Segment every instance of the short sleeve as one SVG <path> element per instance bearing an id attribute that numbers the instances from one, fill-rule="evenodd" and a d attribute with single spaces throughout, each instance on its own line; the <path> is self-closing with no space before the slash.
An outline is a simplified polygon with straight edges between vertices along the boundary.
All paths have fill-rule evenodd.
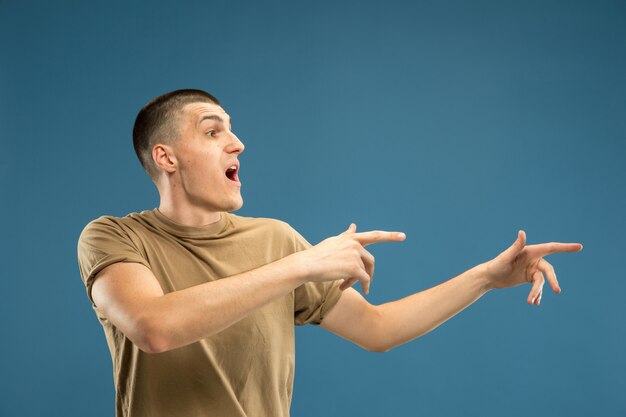
<path id="1" fill-rule="evenodd" d="M 133 242 L 126 231 L 116 222 L 108 217 L 102 217 L 89 223 L 83 230 L 79 238 L 77 248 L 79 270 L 89 298 L 94 306 L 91 291 L 94 280 L 97 274 L 109 265 L 119 262 L 136 262 L 151 267 Z"/>
<path id="2" fill-rule="evenodd" d="M 328 312 L 340 299 L 342 292 L 339 288 L 342 282 L 340 279 L 336 281 L 316 282 L 308 282 L 295 289 L 294 294 L 294 324 L 299 325 L 310 324 L 319 325 Z M 296 252 L 310 248 L 312 245 L 294 229 L 291 227 Z"/>

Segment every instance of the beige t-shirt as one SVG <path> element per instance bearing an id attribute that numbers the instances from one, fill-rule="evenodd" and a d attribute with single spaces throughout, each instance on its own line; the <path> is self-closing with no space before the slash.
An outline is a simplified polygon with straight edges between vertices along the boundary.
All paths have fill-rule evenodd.
<path id="1" fill-rule="evenodd" d="M 319 324 L 325 315 L 340 298 L 339 281 L 319 283 L 307 283 L 281 298 L 255 311 L 221 332 L 184 347 L 161 353 L 149 354 L 140 350 L 104 317 L 92 301 L 93 308 L 103 328 L 112 357 L 116 395 L 116 413 L 118 417 L 178 417 L 244 417 L 275 417 L 288 416 L 292 394 L 295 358 L 294 349 L 294 324 Z M 80 272 L 90 298 L 95 275 L 107 266 L 117 262 L 137 262 L 149 268 L 158 280 L 165 294 L 251 270 L 312 246 L 287 223 L 275 219 L 242 217 L 231 213 L 222 213 L 219 222 L 200 227 L 183 226 L 172 221 L 155 209 L 127 215 L 121 218 L 106 216 L 94 220 L 85 227 L 78 241 L 78 257 Z"/>

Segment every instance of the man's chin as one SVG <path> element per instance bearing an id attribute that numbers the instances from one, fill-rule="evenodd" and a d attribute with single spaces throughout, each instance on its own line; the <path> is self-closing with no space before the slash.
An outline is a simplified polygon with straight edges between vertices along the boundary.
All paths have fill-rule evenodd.
<path id="1" fill-rule="evenodd" d="M 224 211 L 231 212 L 236 211 L 242 208 L 243 204 L 243 199 L 240 199 L 240 201 L 232 205 L 226 210 Z"/>

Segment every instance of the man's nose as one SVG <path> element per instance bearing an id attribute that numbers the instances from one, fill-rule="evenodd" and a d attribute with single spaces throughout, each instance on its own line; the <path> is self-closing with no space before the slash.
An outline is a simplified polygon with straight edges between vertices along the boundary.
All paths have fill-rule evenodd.
<path id="1" fill-rule="evenodd" d="M 232 142 L 231 142 L 229 151 L 232 152 L 236 152 L 241 153 L 244 151 L 245 147 L 242 141 L 235 134 L 231 132 Z"/>

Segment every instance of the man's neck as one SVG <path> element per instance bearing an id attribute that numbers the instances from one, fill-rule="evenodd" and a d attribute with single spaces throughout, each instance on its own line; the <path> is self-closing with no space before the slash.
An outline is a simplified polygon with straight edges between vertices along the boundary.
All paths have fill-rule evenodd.
<path id="1" fill-rule="evenodd" d="M 177 207 L 173 204 L 169 204 L 162 201 L 158 209 L 160 213 L 176 223 L 186 226 L 203 226 L 214 223 L 220 220 L 222 213 L 220 212 L 211 212 L 195 207 Z"/>

